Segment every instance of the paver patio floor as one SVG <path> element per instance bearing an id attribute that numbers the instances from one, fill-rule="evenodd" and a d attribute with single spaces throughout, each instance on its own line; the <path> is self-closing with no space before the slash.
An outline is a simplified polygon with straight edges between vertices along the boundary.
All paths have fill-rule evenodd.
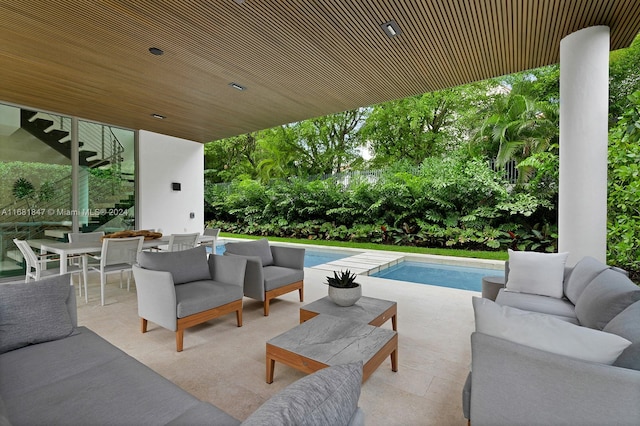
<path id="1" fill-rule="evenodd" d="M 262 316 L 262 303 L 247 298 L 244 302 L 243 327 L 236 327 L 234 314 L 191 328 L 185 332 L 184 352 L 176 353 L 174 333 L 150 322 L 147 334 L 140 334 L 135 287 L 129 292 L 119 288 L 117 276 L 111 277 L 106 290 L 106 307 L 99 304 L 99 277 L 94 273 L 90 278 L 88 305 L 83 298 L 78 301 L 79 324 L 90 328 L 117 346 L 200 399 L 214 404 L 240 420 L 244 419 L 272 395 L 305 374 L 277 363 L 273 385 L 265 383 L 265 341 L 298 325 L 300 304 L 296 291 L 273 301 L 269 318 Z M 376 370 L 363 386 L 360 401 L 368 425 L 465 425 L 461 405 L 461 390 L 470 366 L 470 334 L 474 327 L 471 297 L 480 293 L 448 288 L 400 282 L 365 276 L 357 278 L 363 286 L 363 295 L 398 301 L 399 369 L 395 374 L 386 363 Z M 323 284 L 328 271 L 306 268 L 305 273 L 305 304 L 327 295 L 327 286 Z M 384 327 L 392 327 L 389 321 Z"/>

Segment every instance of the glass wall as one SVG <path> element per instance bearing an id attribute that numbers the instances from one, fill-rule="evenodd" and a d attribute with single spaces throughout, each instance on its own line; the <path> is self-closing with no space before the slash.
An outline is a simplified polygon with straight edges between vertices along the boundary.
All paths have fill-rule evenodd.
<path id="1" fill-rule="evenodd" d="M 21 275 L 24 267 L 22 256 L 13 242 L 14 238 L 30 240 L 36 248 L 38 239 L 51 239 L 65 241 L 69 232 L 101 230 L 108 232 L 132 228 L 134 224 L 135 183 L 134 132 L 90 122 L 78 120 L 77 145 L 73 143 L 72 118 L 40 111 L 0 104 L 0 177 L 2 184 L 0 188 L 0 276 Z M 73 184 L 76 175 L 78 192 L 74 209 Z M 76 164 L 72 164 L 72 158 L 77 158 Z"/>

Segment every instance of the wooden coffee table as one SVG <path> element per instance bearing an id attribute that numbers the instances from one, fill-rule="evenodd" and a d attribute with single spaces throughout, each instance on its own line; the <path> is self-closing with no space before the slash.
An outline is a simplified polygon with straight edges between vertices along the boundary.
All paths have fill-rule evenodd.
<path id="1" fill-rule="evenodd" d="M 304 322 L 320 314 L 326 314 L 350 320 L 363 322 L 375 326 L 381 326 L 390 318 L 392 322 L 392 326 L 393 330 L 397 331 L 397 302 L 363 296 L 354 305 L 347 307 L 338 306 L 327 297 L 315 301 L 300 308 L 300 323 Z"/>
<path id="2" fill-rule="evenodd" d="M 312 373 L 328 366 L 344 364 L 363 361 L 363 383 L 389 355 L 391 359 L 391 369 L 395 372 L 398 368 L 398 332 L 347 319 L 324 314 L 317 316 L 270 340 L 266 344 L 266 383 L 273 383 L 275 360 L 305 373 Z"/>

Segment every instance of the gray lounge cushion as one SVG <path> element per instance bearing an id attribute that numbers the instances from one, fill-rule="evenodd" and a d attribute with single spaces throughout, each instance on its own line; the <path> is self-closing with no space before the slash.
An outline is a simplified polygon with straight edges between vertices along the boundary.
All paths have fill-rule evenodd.
<path id="1" fill-rule="evenodd" d="M 587 256 L 580 260 L 574 267 L 569 277 L 565 279 L 564 290 L 566 297 L 575 305 L 587 285 L 601 273 L 609 268 L 609 266 L 592 257 Z"/>
<path id="2" fill-rule="evenodd" d="M 262 266 L 268 266 L 273 264 L 273 258 L 268 240 L 264 238 L 263 239 L 252 241 L 228 243 L 226 245 L 225 253 L 246 256 L 256 256 L 261 258 Z"/>
<path id="3" fill-rule="evenodd" d="M 335 426 L 348 425 L 357 409 L 358 400 L 360 395 L 362 376 L 362 363 L 355 363 L 328 367 L 301 379 L 286 388 L 268 400 L 243 422 L 244 426 L 300 425 Z"/>
<path id="4" fill-rule="evenodd" d="M 7 284 L 0 285 L 0 354 L 29 345 L 60 339 L 69 336 L 73 331 L 73 321 L 67 306 L 67 301 L 73 294 L 73 288 L 70 284 L 68 275 L 57 276 L 32 282 Z"/>
<path id="5" fill-rule="evenodd" d="M 138 254 L 137 261 L 140 267 L 151 270 L 171 272 L 173 278 L 174 284 L 178 285 L 194 281 L 203 280 L 210 280 L 211 276 L 207 259 L 206 246 L 199 246 L 192 249 L 182 251 L 170 252 L 151 252 L 143 251 Z"/>
<path id="6" fill-rule="evenodd" d="M 627 278 L 624 274 L 608 269 L 597 276 L 584 290 L 580 296 L 576 305 L 576 315 L 581 325 L 601 330 L 616 316 L 632 304 L 640 299 L 640 288 Z"/>
<path id="7" fill-rule="evenodd" d="M 618 358 L 613 365 L 630 369 L 640 370 L 640 300 L 628 307 L 609 322 L 605 327 L 603 331 L 619 335 L 633 342 Z"/>
<path id="8" fill-rule="evenodd" d="M 263 268 L 265 290 L 268 291 L 279 287 L 299 281 L 304 280 L 304 270 L 286 268 L 277 266 L 270 266 Z"/>
<path id="9" fill-rule="evenodd" d="M 175 287 L 177 306 L 177 317 L 181 318 L 220 306 L 243 298 L 243 290 L 242 286 L 221 283 L 209 280 L 204 281 L 195 281 L 181 285 Z"/>
<path id="10" fill-rule="evenodd" d="M 574 323 L 577 323 L 574 305 L 567 300 L 546 296 L 515 292 L 511 292 L 501 288 L 495 302 L 503 306 L 508 306 L 524 310 L 552 315 L 556 316 Z"/>

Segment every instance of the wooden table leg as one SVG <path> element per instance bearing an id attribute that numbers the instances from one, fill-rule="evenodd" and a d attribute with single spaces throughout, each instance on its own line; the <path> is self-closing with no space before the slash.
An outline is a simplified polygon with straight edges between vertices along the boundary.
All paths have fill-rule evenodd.
<path id="1" fill-rule="evenodd" d="M 273 383 L 275 360 L 271 358 L 267 355 L 266 360 L 266 382 L 269 384 Z"/>

